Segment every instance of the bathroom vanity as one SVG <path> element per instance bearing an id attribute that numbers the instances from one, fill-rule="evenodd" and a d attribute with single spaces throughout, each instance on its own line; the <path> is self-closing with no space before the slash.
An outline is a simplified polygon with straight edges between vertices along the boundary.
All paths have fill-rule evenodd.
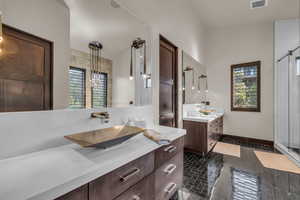
<path id="1" fill-rule="evenodd" d="M 185 130 L 186 128 L 187 134 L 185 137 L 185 144 L 184 148 L 189 151 L 190 151 L 204 155 L 212 150 L 215 145 L 220 138 L 223 133 L 223 117 L 224 113 L 221 111 L 216 111 L 212 113 L 205 115 L 196 110 L 200 109 L 195 105 L 184 105 L 183 126 Z"/>
<path id="2" fill-rule="evenodd" d="M 85 200 L 130 200 L 141 200 L 139 199 L 148 200 L 168 200 L 180 187 L 182 183 L 183 173 L 183 145 L 184 139 L 181 137 L 172 142 L 171 145 L 163 146 L 116 169 L 107 174 L 96 179 L 57 199 L 60 200 Z"/>
<path id="3" fill-rule="evenodd" d="M 70 144 L 61 146 L 8 159 L 1 160 L 0 165 L 0 199 L 10 199 L 19 200 L 23 199 L 40 200 L 138 200 L 167 200 L 182 186 L 183 172 L 183 166 L 184 130 L 159 126 L 152 128 L 164 137 L 172 142 L 168 145 L 159 145 L 141 134 L 135 136 L 122 143 L 106 149 L 88 148 L 83 148 L 75 144 Z"/>

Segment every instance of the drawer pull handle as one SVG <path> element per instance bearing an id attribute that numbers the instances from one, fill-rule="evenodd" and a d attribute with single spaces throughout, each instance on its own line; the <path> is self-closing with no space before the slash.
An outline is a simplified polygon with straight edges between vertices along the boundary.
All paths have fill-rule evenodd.
<path id="1" fill-rule="evenodd" d="M 120 176 L 120 180 L 121 182 L 125 182 L 131 178 L 132 177 L 136 175 L 140 172 L 140 169 L 139 168 L 135 168 L 128 173 L 122 176 Z"/>
<path id="2" fill-rule="evenodd" d="M 177 188 L 177 184 L 173 183 L 170 183 L 165 189 L 164 191 L 168 194 L 169 194 L 173 193 L 176 188 Z"/>
<path id="3" fill-rule="evenodd" d="M 141 199 L 138 195 L 134 195 L 132 198 L 132 200 L 141 200 Z"/>
<path id="4" fill-rule="evenodd" d="M 175 170 L 177 168 L 176 165 L 172 164 L 168 165 L 165 169 L 164 172 L 169 175 L 170 174 L 172 174 Z"/>
<path id="5" fill-rule="evenodd" d="M 176 151 L 177 147 L 176 149 L 176 146 L 172 146 L 172 145 L 164 149 L 165 152 L 167 152 L 171 153 L 175 151 Z"/>

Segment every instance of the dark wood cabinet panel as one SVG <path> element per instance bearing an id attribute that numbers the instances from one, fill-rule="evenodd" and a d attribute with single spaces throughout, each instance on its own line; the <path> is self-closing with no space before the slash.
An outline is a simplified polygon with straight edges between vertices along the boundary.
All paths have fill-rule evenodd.
<path id="1" fill-rule="evenodd" d="M 185 137 L 185 142 L 184 146 L 186 150 L 195 152 L 200 153 L 203 155 L 207 153 L 212 150 L 217 141 L 221 138 L 220 137 L 223 133 L 223 118 L 221 117 L 213 121 L 207 123 L 190 121 L 184 121 L 183 123 L 183 127 L 187 130 L 187 134 Z"/>
<path id="2" fill-rule="evenodd" d="M 152 173 L 151 175 L 145 178 L 134 186 L 125 192 L 115 199 L 116 200 L 154 200 L 155 196 L 154 189 L 154 176 Z"/>
<path id="3" fill-rule="evenodd" d="M 183 185 L 183 152 L 184 138 L 182 137 L 169 144 L 171 145 L 164 146 L 115 170 L 83 186 L 56 199 L 57 200 L 167 200 Z"/>
<path id="4" fill-rule="evenodd" d="M 205 142 L 207 127 L 207 123 L 196 122 L 188 121 L 184 121 L 184 129 L 188 130 L 187 131 L 187 135 L 185 136 L 184 147 L 187 149 L 203 152 L 205 148 L 206 150 L 206 142 Z"/>
<path id="5" fill-rule="evenodd" d="M 75 191 L 72 191 L 66 194 L 65 195 L 58 198 L 55 200 L 88 200 L 88 184 L 87 184 L 83 186 L 74 190 Z"/>
<path id="6" fill-rule="evenodd" d="M 155 166 L 156 170 L 158 168 L 164 163 L 173 157 L 177 154 L 183 149 L 184 145 L 184 139 L 183 137 L 176 140 L 169 145 L 162 146 L 162 147 L 157 150 L 156 149 L 155 156 Z"/>
<path id="7" fill-rule="evenodd" d="M 89 184 L 89 200 L 111 200 L 115 198 L 137 183 L 145 177 L 152 173 L 154 169 L 154 152 L 149 154 L 129 163 L 122 167 L 100 178 L 93 181 Z"/>
<path id="8" fill-rule="evenodd" d="M 50 42 L 15 29 L 5 25 L 3 27 L 3 38 L 2 51 L 0 54 L 0 112 L 29 111 L 44 110 L 48 110 L 52 108 L 52 43 Z"/>
<path id="9" fill-rule="evenodd" d="M 161 167 L 156 170 L 155 175 L 155 190 L 156 200 L 169 200 L 177 190 L 181 187 L 183 180 L 183 153 L 182 148 L 172 159 L 164 163 Z"/>
<path id="10" fill-rule="evenodd" d="M 177 47 L 176 47 L 164 38 L 162 36 L 160 39 L 160 77 L 159 100 L 159 113 L 160 125 L 172 127 L 177 127 Z"/>

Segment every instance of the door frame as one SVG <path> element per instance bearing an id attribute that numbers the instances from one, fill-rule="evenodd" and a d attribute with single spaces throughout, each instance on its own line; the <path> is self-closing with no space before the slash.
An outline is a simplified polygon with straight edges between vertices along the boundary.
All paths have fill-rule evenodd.
<path id="1" fill-rule="evenodd" d="M 175 45 L 169 40 L 161 34 L 159 34 L 159 45 L 160 47 L 160 42 L 162 41 L 168 44 L 173 47 L 174 47 L 175 51 L 175 66 L 174 73 L 175 71 L 174 80 L 174 89 L 175 87 L 174 95 L 174 99 L 175 101 L 173 107 L 174 105 L 175 111 L 175 128 L 178 128 L 178 75 L 179 71 L 178 66 L 178 47 Z M 159 83 L 160 81 L 160 72 L 159 74 Z M 159 66 L 160 68 L 160 64 L 159 62 Z M 160 111 L 159 109 L 159 113 L 160 115 Z M 158 118 L 160 118 L 159 115 Z M 159 104 L 160 106 L 160 101 Z"/>
<path id="2" fill-rule="evenodd" d="M 7 28 L 17 33 L 17 34 L 21 34 L 24 35 L 29 38 L 33 38 L 32 37 L 38 40 L 49 43 L 50 47 L 50 86 L 49 84 L 50 90 L 50 100 L 49 98 L 50 104 L 50 109 L 48 110 L 53 110 L 54 108 L 54 102 L 53 98 L 54 94 L 53 87 L 54 89 L 53 82 L 53 71 L 54 65 L 53 67 L 54 59 L 54 42 L 43 38 L 27 32 L 16 28 L 9 25 L 2 23 L 3 28 Z"/>

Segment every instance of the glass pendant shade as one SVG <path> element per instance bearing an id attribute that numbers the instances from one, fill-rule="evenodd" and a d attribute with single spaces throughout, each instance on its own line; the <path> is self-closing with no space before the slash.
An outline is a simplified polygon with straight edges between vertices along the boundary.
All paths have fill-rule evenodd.
<path id="1" fill-rule="evenodd" d="M 102 68 L 101 63 L 102 65 L 101 58 L 101 51 L 103 47 L 101 43 L 96 41 L 92 41 L 94 42 L 89 43 L 90 55 L 90 77 L 91 85 L 92 87 L 96 87 L 100 85 L 101 81 L 101 76 L 100 76 Z"/>
<path id="2" fill-rule="evenodd" d="M 296 67 L 297 67 L 296 71 L 296 75 L 299 76 L 300 76 L 300 56 L 296 58 Z"/>

